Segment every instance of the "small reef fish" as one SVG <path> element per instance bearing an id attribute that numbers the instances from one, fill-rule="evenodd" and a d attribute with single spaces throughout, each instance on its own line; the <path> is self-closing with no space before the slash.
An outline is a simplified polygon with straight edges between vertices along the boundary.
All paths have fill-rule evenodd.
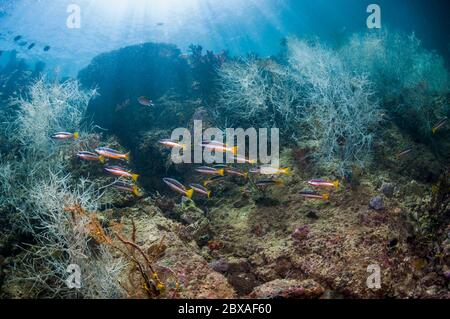
<path id="1" fill-rule="evenodd" d="M 23 47 L 24 46 L 28 44 L 28 42 L 27 41 L 23 41 L 19 43 L 19 46 Z"/>
<path id="2" fill-rule="evenodd" d="M 218 169 L 224 169 L 225 173 L 230 175 L 243 177 L 247 178 L 248 177 L 248 173 L 245 173 L 232 167 L 222 164 L 217 164 L 219 165 L 214 165 L 213 168 Z"/>
<path id="3" fill-rule="evenodd" d="M 52 135 L 51 138 L 55 140 L 67 140 L 72 139 L 77 140 L 79 137 L 79 133 L 77 132 L 73 133 L 63 132 L 59 132 Z"/>
<path id="4" fill-rule="evenodd" d="M 22 37 L 23 36 L 19 35 L 15 37 L 14 40 L 16 42 L 22 39 Z"/>
<path id="5" fill-rule="evenodd" d="M 139 189 L 136 185 L 123 182 L 119 181 L 118 181 L 113 184 L 113 187 L 119 190 L 120 190 L 133 193 L 134 195 L 139 197 L 143 195 L 142 194 Z"/>
<path id="6" fill-rule="evenodd" d="M 208 190 L 208 189 L 201 185 L 197 184 L 190 184 L 189 187 L 194 190 L 194 191 L 207 196 L 209 199 L 211 196 L 211 191 Z"/>
<path id="7" fill-rule="evenodd" d="M 222 142 L 215 140 L 205 140 L 200 144 L 209 145 L 217 145 L 227 147 L 228 145 Z"/>
<path id="8" fill-rule="evenodd" d="M 238 151 L 238 146 L 231 147 L 227 145 L 220 142 L 214 141 L 204 141 L 199 145 L 207 149 L 212 150 L 218 152 L 227 153 L 225 152 L 230 152 L 234 155 L 236 155 Z"/>
<path id="9" fill-rule="evenodd" d="M 169 186 L 172 190 L 181 194 L 184 195 L 190 199 L 192 198 L 194 191 L 194 189 L 186 189 L 186 187 L 176 180 L 171 178 L 164 178 L 163 180 L 165 184 Z"/>
<path id="10" fill-rule="evenodd" d="M 406 155 L 411 153 L 412 152 L 412 148 L 408 148 L 400 152 L 396 155 L 397 159 L 398 159 Z"/>
<path id="11" fill-rule="evenodd" d="M 209 184 L 219 181 L 220 181 L 224 179 L 224 177 L 219 175 L 220 176 L 215 176 L 210 179 L 203 182 L 203 184 L 206 188 Z"/>
<path id="12" fill-rule="evenodd" d="M 340 182 L 337 180 L 333 182 L 332 182 L 321 179 L 315 179 L 308 181 L 308 184 L 313 186 L 320 187 L 332 187 L 339 188 Z"/>
<path id="13" fill-rule="evenodd" d="M 312 190 L 305 190 L 301 192 L 300 191 L 300 195 L 308 199 L 314 199 L 329 200 L 330 197 L 329 194 L 320 194 Z"/>
<path id="14" fill-rule="evenodd" d="M 123 154 L 115 150 L 109 148 L 101 147 L 95 150 L 96 153 L 106 158 L 115 159 L 123 159 L 127 161 L 129 161 L 130 157 L 129 153 Z"/>
<path id="15" fill-rule="evenodd" d="M 432 129 L 432 133 L 435 134 L 436 134 L 437 131 L 443 127 L 447 123 L 448 119 L 449 118 L 445 117 L 443 118 L 437 123 L 436 124 Z"/>
<path id="16" fill-rule="evenodd" d="M 256 164 L 257 162 L 256 160 L 248 159 L 244 157 L 240 156 L 236 155 L 238 156 L 236 156 L 232 159 L 237 161 L 237 163 L 239 163 Z"/>
<path id="17" fill-rule="evenodd" d="M 169 139 L 163 139 L 159 141 L 159 143 L 165 146 L 172 148 L 183 148 L 181 149 L 185 150 L 187 146 L 176 141 L 173 141 Z"/>
<path id="18" fill-rule="evenodd" d="M 269 166 L 261 166 L 263 167 L 252 168 L 249 172 L 253 174 L 272 175 L 283 175 L 281 174 L 289 175 L 290 173 L 290 169 L 288 168 L 277 168 Z"/>
<path id="19" fill-rule="evenodd" d="M 77 153 L 77 157 L 83 160 L 90 161 L 98 161 L 102 163 L 105 163 L 105 159 L 104 157 L 94 153 L 85 151 L 83 151 Z"/>
<path id="20" fill-rule="evenodd" d="M 43 52 L 48 52 L 51 48 L 51 47 L 47 45 L 48 46 L 45 46 L 43 50 L 45 51 Z"/>
<path id="21" fill-rule="evenodd" d="M 33 43 L 28 46 L 28 50 L 30 50 L 35 47 L 35 43 Z"/>
<path id="22" fill-rule="evenodd" d="M 218 169 L 210 167 L 203 166 L 196 169 L 194 170 L 202 174 L 211 175 L 217 175 L 224 176 L 225 173 L 225 169 Z"/>
<path id="23" fill-rule="evenodd" d="M 256 181 L 256 186 L 260 187 L 277 186 L 281 186 L 285 184 L 281 181 L 275 180 L 262 180 L 257 182 Z"/>
<path id="24" fill-rule="evenodd" d="M 242 177 L 246 178 L 248 177 L 248 173 L 240 171 L 236 169 L 228 167 L 228 168 L 225 169 L 225 172 L 230 175 Z"/>
<path id="25" fill-rule="evenodd" d="M 148 98 L 144 96 L 142 96 L 138 98 L 138 101 L 141 105 L 146 106 L 154 106 L 153 101 Z"/>
<path id="26" fill-rule="evenodd" d="M 132 173 L 120 167 L 116 166 L 106 166 L 108 167 L 104 167 L 104 171 L 109 174 L 120 177 L 131 179 L 135 182 L 136 182 L 140 175 Z"/>

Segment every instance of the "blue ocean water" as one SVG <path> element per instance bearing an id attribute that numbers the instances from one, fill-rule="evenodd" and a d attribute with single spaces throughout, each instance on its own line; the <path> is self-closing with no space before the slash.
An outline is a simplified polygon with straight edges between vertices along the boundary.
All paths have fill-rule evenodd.
<path id="1" fill-rule="evenodd" d="M 1 0 L 0 5 L 0 51 L 17 50 L 20 55 L 31 61 L 42 60 L 50 68 L 59 67 L 64 74 L 74 75 L 96 55 L 129 45 L 148 42 L 163 42 L 175 44 L 185 51 L 191 43 L 201 44 L 204 48 L 215 51 L 228 50 L 233 54 L 244 54 L 254 52 L 262 56 L 277 54 L 281 38 L 291 35 L 299 37 L 316 37 L 332 43 L 341 41 L 354 32 L 366 30 L 367 8 L 374 0 L 320 0 L 316 1 L 282 0 L 227 0 L 102 0 Z M 450 40 L 446 6 L 439 0 L 426 1 L 414 0 L 407 1 L 403 0 L 394 1 L 380 0 L 375 2 L 382 8 L 382 26 L 409 32 L 415 32 L 428 48 L 435 49 L 448 58 Z M 66 11 L 71 4 L 78 5 L 81 10 L 81 28 L 69 29 L 65 24 L 70 14 Z M 12 41 L 18 35 L 23 36 L 20 41 Z M 46 46 L 51 46 L 49 51 L 42 50 Z M 27 49 L 32 43 L 36 45 L 31 49 Z M 7 59 L 3 56 L 0 63 Z"/>

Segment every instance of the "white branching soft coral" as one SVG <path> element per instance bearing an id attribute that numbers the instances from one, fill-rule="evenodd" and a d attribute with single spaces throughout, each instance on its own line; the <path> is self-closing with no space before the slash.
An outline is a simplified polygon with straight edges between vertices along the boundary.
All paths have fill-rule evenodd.
<path id="1" fill-rule="evenodd" d="M 221 90 L 219 104 L 216 108 L 216 118 L 226 120 L 227 124 L 258 127 L 278 127 L 285 138 L 299 142 L 313 144 L 312 150 L 317 164 L 343 174 L 348 167 L 356 163 L 362 165 L 366 163 L 374 135 L 373 130 L 380 119 L 379 106 L 370 82 L 363 73 L 352 72 L 342 60 L 337 52 L 320 46 L 291 38 L 288 42 L 287 65 L 282 65 L 272 60 L 263 60 L 251 59 L 228 62 L 219 69 L 219 79 Z"/>
<path id="2" fill-rule="evenodd" d="M 421 41 L 414 34 L 410 35 L 383 30 L 354 35 L 346 45 L 340 50 L 339 54 L 351 70 L 360 74 L 365 73 L 375 86 L 377 95 L 383 102 L 385 108 L 398 119 L 397 122 L 403 126 L 409 127 L 412 132 L 418 136 L 430 135 L 432 125 L 445 115 L 446 103 L 437 101 L 437 97 L 446 96 L 450 91 L 450 74 L 446 68 L 444 59 L 436 53 L 423 48 Z"/>
<path id="3" fill-rule="evenodd" d="M 221 122 L 225 122 L 229 125 L 243 125 L 257 127 L 268 127 L 277 126 L 283 131 L 291 130 L 299 118 L 302 109 L 299 86 L 291 74 L 291 70 L 271 60 L 258 60 L 254 57 L 242 60 L 225 63 L 219 70 L 220 96 L 219 103 L 216 108 L 216 119 Z"/>
<path id="4" fill-rule="evenodd" d="M 304 91 L 307 108 L 303 121 L 307 124 L 307 129 L 302 139 L 311 140 L 315 143 L 314 156 L 318 163 L 336 169 L 343 175 L 350 165 L 357 163 L 362 166 L 367 162 L 367 156 L 370 152 L 373 136 L 373 130 L 380 119 L 379 107 L 370 82 L 362 75 L 357 75 L 348 70 L 337 54 L 316 43 L 312 44 L 292 38 L 289 42 L 289 64 L 297 73 L 297 77 Z"/>
<path id="5" fill-rule="evenodd" d="M 420 84 L 426 84 L 428 90 L 437 93 L 441 93 L 446 92 L 449 88 L 450 77 L 445 67 L 445 62 L 443 58 L 437 54 L 424 48 L 421 42 L 414 34 L 408 35 L 397 32 L 393 32 L 386 29 L 362 34 L 357 34 L 351 37 L 350 41 L 340 50 L 340 55 L 345 62 L 353 70 L 361 74 L 366 73 L 377 87 L 377 91 L 380 95 L 391 96 L 400 94 L 403 89 L 414 89 Z"/>
<path id="6" fill-rule="evenodd" d="M 76 218 L 67 211 L 67 207 L 76 206 L 85 211 L 95 211 L 102 195 L 95 184 L 87 180 L 72 178 L 66 167 L 65 156 L 73 143 L 54 143 L 50 138 L 53 133 L 60 131 L 73 132 L 78 129 L 90 99 L 94 96 L 94 92 L 83 92 L 75 80 L 62 83 L 48 83 L 42 78 L 30 87 L 29 98 L 21 98 L 14 101 L 18 108 L 17 115 L 13 122 L 7 123 L 11 138 L 10 142 L 15 155 L 9 154 L 0 159 L 0 206 L 10 213 L 9 219 L 15 231 L 29 234 L 33 239 L 33 245 L 24 247 L 25 252 L 8 280 L 20 281 L 27 287 L 30 297 L 62 297 L 115 298 L 120 297 L 123 291 L 118 282 L 118 277 L 125 264 L 120 258 L 113 258 L 111 251 L 100 245 L 94 250 L 89 227 L 91 220 L 84 215 Z M 66 269 L 72 264 L 79 265 L 81 272 L 81 289 L 71 289 L 65 284 L 69 274 Z"/>
<path id="7" fill-rule="evenodd" d="M 19 110 L 15 120 L 14 131 L 10 133 L 12 137 L 24 147 L 30 148 L 34 150 L 41 150 L 50 147 L 49 137 L 56 132 L 73 132 L 78 131 L 82 119 L 91 98 L 95 96 L 95 91 L 86 92 L 81 89 L 78 82 L 74 80 L 70 80 L 62 83 L 50 83 L 46 82 L 45 78 L 42 78 L 30 87 L 28 97 L 22 97 L 14 101 L 19 107 Z"/>
<path id="8" fill-rule="evenodd" d="M 111 251 L 100 245 L 94 250 L 92 246 L 89 227 L 92 220 L 87 216 L 75 216 L 69 212 L 68 208 L 76 206 L 95 210 L 99 195 L 94 184 L 87 181 L 81 181 L 77 187 L 73 188 L 70 182 L 70 176 L 57 172 L 50 171 L 46 179 L 35 183 L 30 190 L 30 208 L 22 213 L 27 215 L 22 222 L 28 231 L 33 237 L 35 244 L 25 247 L 26 253 L 18 264 L 12 280 L 18 280 L 29 286 L 32 294 L 38 296 L 42 294 L 51 297 L 72 297 L 82 296 L 86 298 L 117 298 L 122 296 L 124 290 L 119 286 L 118 277 L 125 264 L 121 258 L 113 258 Z M 81 288 L 77 289 L 71 289 L 67 286 L 66 281 L 69 275 L 67 269 L 70 264 L 78 265 L 80 270 Z"/>
<path id="9" fill-rule="evenodd" d="M 398 125 L 411 131 L 416 136 L 431 136 L 433 124 L 447 115 L 445 97 L 449 92 L 450 77 L 442 57 L 423 48 L 420 41 L 413 35 L 409 36 L 384 30 L 353 36 L 349 42 L 339 49 L 331 49 L 314 42 L 302 41 L 294 38 L 288 39 L 285 65 L 271 60 L 259 60 L 255 58 L 226 62 L 219 71 L 220 100 L 215 109 L 216 117 L 229 125 L 261 127 L 278 127 L 284 138 L 296 140 L 311 150 L 318 166 L 343 174 L 354 164 L 361 166 L 367 165 L 377 125 L 385 118 L 380 111 L 382 106 Z"/>

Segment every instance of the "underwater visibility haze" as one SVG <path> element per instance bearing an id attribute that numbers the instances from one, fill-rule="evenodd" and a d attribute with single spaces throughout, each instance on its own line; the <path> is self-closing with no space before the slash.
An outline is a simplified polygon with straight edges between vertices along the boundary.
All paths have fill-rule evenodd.
<path id="1" fill-rule="evenodd" d="M 285 0 L 37 0 L 0 1 L 0 299 L 238 299 L 371 299 L 450 299 L 450 38 L 449 5 L 445 1 Z"/>

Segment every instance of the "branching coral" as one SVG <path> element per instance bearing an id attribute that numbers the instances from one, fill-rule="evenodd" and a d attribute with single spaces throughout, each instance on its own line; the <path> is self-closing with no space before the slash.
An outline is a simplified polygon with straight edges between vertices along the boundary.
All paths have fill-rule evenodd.
<path id="1" fill-rule="evenodd" d="M 243 126 L 278 127 L 285 138 L 289 138 L 301 142 L 307 142 L 313 146 L 316 163 L 323 167 L 328 167 L 343 174 L 348 167 L 356 162 L 362 165 L 366 163 L 366 156 L 371 147 L 373 136 L 373 129 L 380 120 L 379 107 L 370 81 L 362 74 L 356 74 L 348 69 L 337 53 L 321 46 L 290 38 L 288 45 L 286 66 L 271 60 L 259 60 L 253 58 L 225 63 L 219 71 L 219 78 L 221 83 L 220 102 L 216 110 L 216 119 L 227 120 L 227 124 Z"/>
<path id="2" fill-rule="evenodd" d="M 367 164 L 377 124 L 383 120 L 380 104 L 388 110 L 398 124 L 417 135 L 430 136 L 432 125 L 447 114 L 444 96 L 449 92 L 450 77 L 440 56 L 423 48 L 417 37 L 381 31 L 353 36 L 344 47 L 334 50 L 325 47 L 316 42 L 308 42 L 292 38 L 286 41 L 287 47 L 284 57 L 286 63 L 282 65 L 270 59 L 266 60 L 251 58 L 227 62 L 219 69 L 220 95 L 215 117 L 229 125 L 266 127 L 277 126 L 285 137 L 293 138 L 313 150 L 315 161 L 321 167 L 343 174 L 356 163 L 360 166 Z"/>
<path id="3" fill-rule="evenodd" d="M 0 173 L 2 177 L 0 181 L 1 197 L 3 206 L 8 205 L 20 210 L 33 202 L 28 194 L 37 182 L 46 180 L 50 170 L 54 172 L 63 171 L 66 163 L 64 157 L 74 145 L 70 144 L 56 144 L 50 139 L 51 135 L 58 131 L 66 131 L 75 130 L 79 125 L 90 98 L 94 96 L 94 92 L 83 93 L 75 80 L 62 83 L 48 83 L 42 78 L 30 86 L 29 98 L 20 98 L 12 101 L 17 110 L 15 115 L 3 124 L 8 131 L 8 140 L 6 141 L 10 148 L 9 152 L 0 158 Z M 85 138 L 89 138 L 89 135 L 83 135 L 79 142 L 82 143 Z"/>
<path id="4" fill-rule="evenodd" d="M 449 93 L 450 85 L 450 75 L 446 69 L 444 59 L 436 53 L 425 49 L 414 34 L 408 36 L 401 33 L 384 30 L 377 32 L 354 35 L 346 45 L 340 50 L 339 54 L 350 69 L 360 74 L 366 74 L 370 80 L 374 83 L 378 98 L 383 101 L 383 106 L 393 114 L 398 124 L 409 129 L 415 134 L 424 136 L 431 135 L 431 128 L 434 122 L 445 115 L 445 102 L 439 102 L 439 97 Z"/>
<path id="5" fill-rule="evenodd" d="M 67 211 L 67 207 L 76 206 L 90 208 L 95 208 L 98 194 L 91 184 L 83 182 L 75 189 L 70 188 L 70 178 L 59 173 L 49 172 L 48 178 L 33 185 L 29 195 L 30 196 L 29 207 L 20 214 L 24 220 L 21 224 L 33 237 L 34 244 L 24 248 L 26 252 L 14 269 L 14 276 L 9 280 L 17 280 L 29 287 L 29 292 L 32 296 L 49 297 L 64 297 L 115 298 L 123 296 L 123 291 L 118 282 L 118 276 L 125 266 L 124 260 L 113 256 L 112 251 L 100 246 L 97 251 L 91 248 L 91 240 L 92 220 L 87 215 L 80 218 L 74 218 Z M 80 289 L 71 289 L 65 284 L 69 274 L 66 267 L 74 263 L 80 267 L 82 284 Z"/>
<path id="6" fill-rule="evenodd" d="M 380 120 L 379 107 L 370 82 L 363 75 L 356 75 L 349 71 L 336 53 L 317 44 L 308 44 L 307 42 L 291 39 L 289 43 L 289 64 L 297 73 L 297 79 L 302 85 L 305 95 L 306 112 L 303 120 L 306 126 L 305 138 L 316 143 L 314 156 L 318 163 L 329 165 L 343 174 L 350 165 L 356 163 L 365 165 L 373 139 L 373 129 Z M 334 161 L 338 165 L 331 165 Z"/>
<path id="7" fill-rule="evenodd" d="M 151 246 L 146 250 L 137 244 L 137 226 L 132 218 L 132 226 L 131 237 L 127 238 L 123 232 L 124 224 L 113 222 L 106 225 L 101 224 L 95 213 L 90 213 L 83 209 L 81 205 L 76 204 L 66 207 L 65 211 L 71 214 L 73 221 L 87 220 L 88 221 L 84 230 L 96 244 L 103 248 L 103 251 L 113 251 L 120 254 L 132 266 L 127 280 L 119 280 L 116 277 L 117 284 L 127 293 L 129 297 L 139 297 L 144 293 L 147 297 L 154 298 L 169 295 L 174 296 L 177 292 L 179 287 L 176 276 L 170 269 L 155 264 L 166 249 L 164 236 L 158 243 Z M 167 274 L 168 269 L 173 283 L 170 283 Z"/>
<path id="8" fill-rule="evenodd" d="M 68 297 L 113 298 L 122 296 L 124 292 L 118 282 L 117 277 L 125 265 L 123 259 L 114 257 L 108 249 L 100 246 L 97 252 L 91 248 L 92 238 L 87 230 L 92 226 L 90 218 L 73 219 L 64 208 L 75 205 L 94 211 L 101 196 L 95 184 L 82 179 L 74 183 L 71 175 L 67 173 L 66 154 L 70 154 L 72 143 L 59 145 L 52 142 L 50 136 L 57 131 L 74 131 L 78 127 L 88 103 L 94 92 L 86 93 L 80 90 L 76 80 L 63 83 L 48 83 L 43 78 L 30 87 L 29 99 L 22 98 L 15 100 L 18 110 L 14 120 L 8 123 L 10 142 L 14 151 L 1 159 L 0 168 L 1 209 L 7 208 L 9 219 L 17 232 L 25 233 L 34 240 L 25 248 L 8 281 L 19 281 L 28 289 L 29 297 Z M 82 287 L 78 290 L 71 289 L 65 284 L 68 277 L 67 267 L 72 264 L 78 265 L 81 270 Z"/>
<path id="9" fill-rule="evenodd" d="M 251 57 L 243 60 L 226 62 L 219 70 L 220 94 L 219 103 L 216 109 L 216 119 L 229 125 L 237 125 L 259 127 L 278 127 L 285 133 L 295 133 L 302 108 L 300 87 L 292 76 L 290 69 L 271 60 L 262 61 Z"/>
<path id="10" fill-rule="evenodd" d="M 42 151 L 50 147 L 51 144 L 49 140 L 50 135 L 56 132 L 74 132 L 78 130 L 88 104 L 89 100 L 95 96 L 95 91 L 86 92 L 81 90 L 77 81 L 72 80 L 61 83 L 47 83 L 44 77 L 30 87 L 29 97 L 25 98 L 21 97 L 14 101 L 19 107 L 18 113 L 15 119 L 14 131 L 10 132 L 11 136 L 21 145 L 32 149 L 35 151 Z"/>

